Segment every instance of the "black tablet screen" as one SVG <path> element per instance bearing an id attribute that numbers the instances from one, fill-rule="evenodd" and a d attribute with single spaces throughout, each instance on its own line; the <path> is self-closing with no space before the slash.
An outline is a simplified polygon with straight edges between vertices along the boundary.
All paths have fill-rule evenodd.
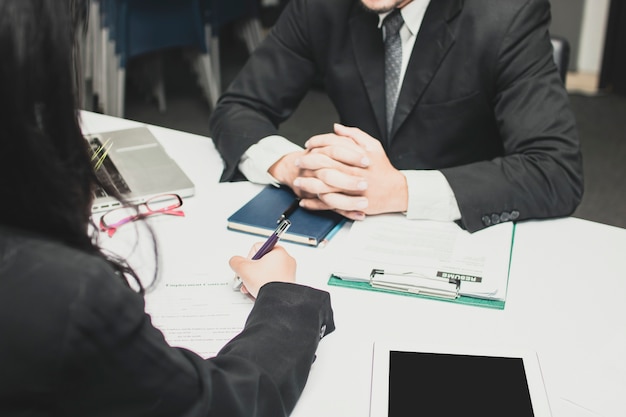
<path id="1" fill-rule="evenodd" d="M 523 360 L 520 358 L 497 357 L 390 351 L 389 409 L 388 417 L 422 416 L 445 417 L 469 416 L 492 417 L 534 417 Z"/>

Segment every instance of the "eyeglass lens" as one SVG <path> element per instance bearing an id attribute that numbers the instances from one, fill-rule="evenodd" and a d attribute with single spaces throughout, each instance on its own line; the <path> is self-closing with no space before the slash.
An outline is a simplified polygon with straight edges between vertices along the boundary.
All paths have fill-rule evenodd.
<path id="1" fill-rule="evenodd" d="M 101 225 L 105 228 L 116 228 L 122 225 L 137 219 L 151 214 L 164 213 L 178 208 L 182 206 L 182 199 L 177 194 L 168 194 L 153 197 L 136 207 L 122 207 L 108 212 L 103 215 L 101 221 Z"/>

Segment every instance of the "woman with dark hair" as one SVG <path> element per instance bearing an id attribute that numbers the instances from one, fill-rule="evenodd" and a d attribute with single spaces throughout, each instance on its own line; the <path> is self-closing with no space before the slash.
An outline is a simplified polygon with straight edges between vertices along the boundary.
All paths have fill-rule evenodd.
<path id="1" fill-rule="evenodd" d="M 216 357 L 205 360 L 190 351 L 169 346 L 144 311 L 141 282 L 125 261 L 105 256 L 89 231 L 92 190 L 98 183 L 80 127 L 77 106 L 76 38 L 86 15 L 86 3 L 72 0 L 0 0 L 0 215 L 0 416 L 278 416 L 290 414 L 304 387 L 320 338 L 335 329 L 328 293 L 295 284 L 295 261 L 279 246 L 257 261 L 234 256 L 229 264 L 242 279 L 247 292 L 257 299 L 243 331 L 223 348 Z M 130 279 L 139 285 L 140 291 L 131 290 Z"/>

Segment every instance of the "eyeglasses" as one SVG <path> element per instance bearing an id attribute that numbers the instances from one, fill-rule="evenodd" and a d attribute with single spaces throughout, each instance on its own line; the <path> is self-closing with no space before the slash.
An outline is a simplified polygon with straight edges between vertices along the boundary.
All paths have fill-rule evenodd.
<path id="1" fill-rule="evenodd" d="M 182 206 L 183 202 L 182 198 L 176 194 L 165 194 L 152 197 L 143 203 L 133 206 L 121 207 L 107 212 L 100 218 L 100 231 L 106 231 L 109 237 L 113 236 L 119 227 L 131 222 L 156 214 L 162 214 L 178 216 L 184 216 L 184 212 L 177 209 Z"/>

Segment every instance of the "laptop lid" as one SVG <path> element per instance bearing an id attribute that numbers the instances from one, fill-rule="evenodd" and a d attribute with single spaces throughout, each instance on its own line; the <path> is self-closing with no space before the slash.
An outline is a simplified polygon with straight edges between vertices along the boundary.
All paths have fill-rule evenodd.
<path id="1" fill-rule="evenodd" d="M 100 150 L 96 152 L 94 162 L 98 168 L 96 172 L 101 181 L 109 181 L 113 183 L 124 198 L 133 203 L 140 203 L 155 195 L 173 193 L 186 197 L 192 196 L 195 192 L 194 185 L 174 160 L 170 158 L 166 151 L 146 126 L 85 135 L 93 150 Z M 106 211 L 120 204 L 113 197 L 106 195 L 103 190 L 97 190 L 92 207 L 92 212 Z"/>

